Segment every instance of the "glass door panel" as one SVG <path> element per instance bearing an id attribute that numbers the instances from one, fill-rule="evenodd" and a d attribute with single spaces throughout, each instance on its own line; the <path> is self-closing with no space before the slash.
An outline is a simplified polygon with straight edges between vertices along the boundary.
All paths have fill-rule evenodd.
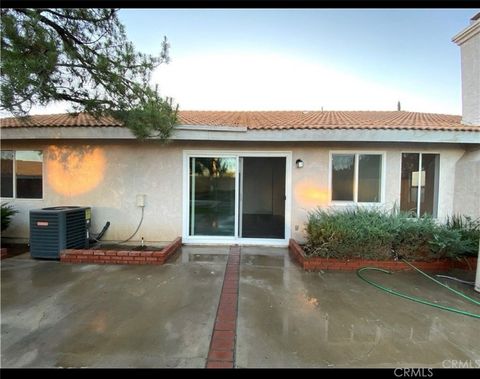
<path id="1" fill-rule="evenodd" d="M 231 157 L 191 157 L 189 164 L 190 191 L 189 196 L 189 210 L 190 216 L 189 235 L 194 236 L 235 236 L 235 204 L 236 186 L 237 158 Z"/>
<path id="2" fill-rule="evenodd" d="M 400 210 L 407 212 L 411 212 L 415 216 L 417 216 L 418 195 L 419 181 L 420 177 L 419 176 L 419 153 L 402 153 L 401 186 Z"/>
<path id="3" fill-rule="evenodd" d="M 439 154 L 422 154 L 422 166 L 421 170 L 423 183 L 422 182 L 420 201 L 420 215 L 422 216 L 426 214 L 436 217 L 437 205 L 438 184 Z"/>

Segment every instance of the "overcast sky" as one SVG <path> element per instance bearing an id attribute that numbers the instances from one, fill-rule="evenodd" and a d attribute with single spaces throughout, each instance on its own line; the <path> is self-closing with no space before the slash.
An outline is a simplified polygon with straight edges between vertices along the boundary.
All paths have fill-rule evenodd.
<path id="1" fill-rule="evenodd" d="M 166 35 L 171 45 L 171 64 L 159 66 L 153 76 L 153 81 L 159 84 L 162 95 L 173 97 L 183 110 L 321 110 L 388 110 L 396 110 L 397 101 L 401 101 L 402 109 L 410 111 L 455 114 L 461 114 L 461 89 L 460 48 L 451 41 L 452 37 L 469 25 L 469 21 L 480 9 L 390 9 L 386 10 L 358 9 L 352 10 L 312 9 L 218 10 L 212 9 L 182 10 L 156 9 L 124 9 L 119 12 L 119 17 L 126 27 L 128 37 L 141 52 L 159 55 L 161 38 Z M 43 109 L 35 109 L 35 113 L 57 113 L 67 109 L 57 105 Z"/>

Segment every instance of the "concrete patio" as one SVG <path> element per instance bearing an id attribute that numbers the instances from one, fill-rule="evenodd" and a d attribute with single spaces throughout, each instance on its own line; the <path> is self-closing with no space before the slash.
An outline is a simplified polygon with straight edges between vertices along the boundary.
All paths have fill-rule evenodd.
<path id="1" fill-rule="evenodd" d="M 185 247 L 164 266 L 138 266 L 63 264 L 56 261 L 33 260 L 26 254 L 1 261 L 1 367 L 205 367 L 223 283 L 229 247 Z M 453 360 L 480 364 L 480 320 L 422 305 L 384 293 L 360 280 L 354 272 L 304 272 L 289 258 L 287 249 L 260 247 L 241 247 L 241 253 L 234 367 L 447 367 Z M 369 277 L 390 287 L 434 301 L 478 314 L 480 309 L 413 272 L 390 275 L 370 271 Z M 479 299 L 479 295 L 466 285 L 449 281 L 449 285 Z M 472 280 L 474 272 L 459 271 L 449 274 Z"/>

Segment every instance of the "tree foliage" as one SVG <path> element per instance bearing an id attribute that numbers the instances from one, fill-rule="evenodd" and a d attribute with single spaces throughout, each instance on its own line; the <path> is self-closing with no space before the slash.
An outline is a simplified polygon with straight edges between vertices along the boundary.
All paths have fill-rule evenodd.
<path id="1" fill-rule="evenodd" d="M 27 116 L 33 104 L 43 106 L 55 101 L 68 101 L 75 112 L 85 111 L 96 116 L 111 115 L 122 121 L 139 138 L 156 136 L 164 139 L 168 137 L 177 121 L 177 107 L 173 107 L 171 99 L 164 99 L 159 95 L 158 88 L 149 86 L 152 70 L 162 63 L 169 63 L 168 53 L 169 45 L 165 37 L 161 43 L 160 57 L 154 57 L 136 51 L 132 43 L 127 40 L 125 29 L 118 18 L 116 9 L 1 9 L 1 85 L 2 107 L 17 116 Z"/>

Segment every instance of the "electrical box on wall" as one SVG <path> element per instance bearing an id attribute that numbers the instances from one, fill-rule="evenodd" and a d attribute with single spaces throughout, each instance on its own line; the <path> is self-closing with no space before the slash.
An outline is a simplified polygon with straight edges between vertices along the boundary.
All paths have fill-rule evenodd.
<path id="1" fill-rule="evenodd" d="M 138 194 L 136 197 L 136 205 L 139 207 L 145 207 L 145 199 L 146 195 L 144 194 Z"/>

